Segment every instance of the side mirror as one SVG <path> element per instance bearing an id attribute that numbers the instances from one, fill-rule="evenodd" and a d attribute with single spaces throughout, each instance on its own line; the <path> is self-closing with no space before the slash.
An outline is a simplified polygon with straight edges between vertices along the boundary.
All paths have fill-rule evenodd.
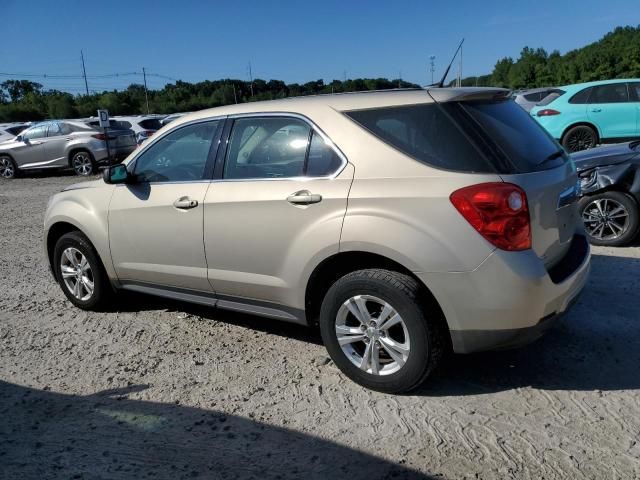
<path id="1" fill-rule="evenodd" d="M 117 184 L 128 183 L 132 181 L 132 175 L 130 175 L 125 164 L 118 164 L 105 168 L 103 171 L 103 179 L 105 183 L 110 184 Z"/>
<path id="2" fill-rule="evenodd" d="M 23 135 L 20 135 L 16 136 L 16 137 L 15 141 L 20 142 L 21 142 L 25 141 L 22 136 Z"/>

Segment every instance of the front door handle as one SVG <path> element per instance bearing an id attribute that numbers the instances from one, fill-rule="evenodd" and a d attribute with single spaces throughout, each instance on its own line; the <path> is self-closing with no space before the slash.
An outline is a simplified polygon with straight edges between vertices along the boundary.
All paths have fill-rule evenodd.
<path id="1" fill-rule="evenodd" d="M 185 196 L 180 198 L 173 203 L 173 206 L 178 209 L 186 210 L 191 209 L 197 207 L 199 201 L 190 199 L 188 196 Z"/>
<path id="2" fill-rule="evenodd" d="M 603 110 L 600 108 L 593 108 L 591 111 L 595 113 L 601 112 Z"/>
<path id="3" fill-rule="evenodd" d="M 322 196 L 318 194 L 313 194 L 306 190 L 295 192 L 295 193 L 287 197 L 287 201 L 292 204 L 297 205 L 306 205 L 318 203 L 322 201 Z"/>

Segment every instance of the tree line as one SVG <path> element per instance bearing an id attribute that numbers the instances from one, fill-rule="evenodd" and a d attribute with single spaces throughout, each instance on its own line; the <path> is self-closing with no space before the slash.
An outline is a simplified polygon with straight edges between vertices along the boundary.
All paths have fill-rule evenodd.
<path id="1" fill-rule="evenodd" d="M 585 82 L 618 78 L 640 78 L 640 27 L 628 27 L 617 27 L 598 41 L 584 47 L 570 51 L 562 56 L 556 49 L 549 54 L 545 49 L 525 47 L 516 60 L 508 56 L 497 61 L 492 73 L 483 76 L 463 78 L 462 86 L 492 86 L 516 89 L 550 86 L 558 86 Z"/>
<path id="2" fill-rule="evenodd" d="M 561 85 L 614 78 L 640 78 L 640 27 L 619 27 L 596 42 L 562 55 L 556 50 L 549 54 L 542 48 L 525 47 L 517 60 L 507 57 L 498 60 L 492 72 L 487 75 L 463 78 L 462 86 L 494 86 L 514 89 Z M 295 83 L 287 84 L 280 80 L 268 80 L 256 79 L 251 82 L 235 79 L 226 79 L 193 83 L 181 81 L 166 85 L 163 89 L 148 91 L 149 111 L 157 113 L 168 113 L 191 111 L 230 104 L 305 95 L 414 87 L 418 85 L 397 79 L 376 78 L 372 79 L 363 78 L 325 83 L 322 79 L 301 84 Z M 146 113 L 146 100 L 144 86 L 135 83 L 121 91 L 108 91 L 86 95 L 75 95 L 55 90 L 44 90 L 42 85 L 28 80 L 8 80 L 0 84 L 0 122 L 41 120 L 49 118 L 72 118 L 93 116 L 99 108 L 109 110 L 111 115 L 128 115 Z"/>

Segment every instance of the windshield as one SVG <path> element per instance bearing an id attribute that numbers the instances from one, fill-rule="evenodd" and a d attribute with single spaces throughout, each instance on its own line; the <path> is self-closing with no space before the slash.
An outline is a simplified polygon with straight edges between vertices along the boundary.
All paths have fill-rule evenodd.
<path id="1" fill-rule="evenodd" d="M 463 104 L 464 108 L 520 172 L 530 172 L 558 166 L 569 158 L 555 140 L 524 110 L 512 101 L 503 101 L 501 102 L 471 102 Z"/>

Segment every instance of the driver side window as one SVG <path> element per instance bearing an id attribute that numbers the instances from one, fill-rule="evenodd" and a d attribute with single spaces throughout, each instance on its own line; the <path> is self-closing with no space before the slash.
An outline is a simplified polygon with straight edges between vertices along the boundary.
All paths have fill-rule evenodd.
<path id="1" fill-rule="evenodd" d="M 168 182 L 198 180 L 203 179 L 206 164 L 216 131 L 219 125 L 219 120 L 210 121 L 194 124 L 179 128 L 160 139 L 152 145 L 136 159 L 134 174 L 139 182 Z"/>

